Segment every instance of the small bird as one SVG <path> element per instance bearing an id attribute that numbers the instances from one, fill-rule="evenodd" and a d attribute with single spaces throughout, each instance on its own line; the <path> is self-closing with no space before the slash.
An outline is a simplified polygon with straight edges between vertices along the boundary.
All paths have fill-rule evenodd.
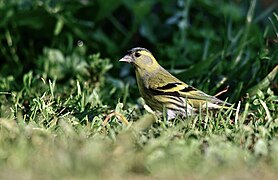
<path id="1" fill-rule="evenodd" d="M 232 105 L 213 96 L 208 95 L 205 93 L 183 82 L 171 74 L 161 66 L 158 63 L 150 51 L 144 48 L 137 47 L 128 51 L 124 57 L 119 60 L 125 62 L 131 63 L 135 67 L 136 78 L 140 93 L 148 106 L 154 111 L 164 112 L 165 111 L 168 119 L 172 119 L 178 116 L 186 117 L 194 114 L 200 109 L 218 109 L 222 108 L 227 109 Z"/>

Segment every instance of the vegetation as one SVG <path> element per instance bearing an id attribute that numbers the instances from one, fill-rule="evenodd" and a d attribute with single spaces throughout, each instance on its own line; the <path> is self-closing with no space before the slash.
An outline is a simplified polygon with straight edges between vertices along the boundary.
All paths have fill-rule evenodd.
<path id="1" fill-rule="evenodd" d="M 34 1 L 0 0 L 0 15 L 2 19 L 0 25 L 0 173 L 1 179 L 95 179 L 99 178 L 112 179 L 118 178 L 207 179 L 278 179 L 278 90 L 277 78 L 278 66 L 278 16 L 275 5 L 262 6 L 263 1 L 178 0 L 177 1 L 147 0 L 136 1 L 114 0 L 76 1 L 62 0 Z M 218 97 L 235 104 L 233 110 L 202 114 L 192 117 L 167 121 L 162 117 L 154 117 L 143 108 L 144 103 L 139 94 L 132 67 L 118 62 L 127 50 L 136 46 L 145 47 L 152 51 L 162 65 L 182 80 L 212 95 L 228 89 Z M 122 123 L 126 119 L 128 124 Z"/>

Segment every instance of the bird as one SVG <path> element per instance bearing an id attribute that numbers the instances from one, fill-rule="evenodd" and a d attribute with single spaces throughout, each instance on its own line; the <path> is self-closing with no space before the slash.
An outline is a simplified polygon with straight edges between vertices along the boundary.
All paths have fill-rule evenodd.
<path id="1" fill-rule="evenodd" d="M 148 49 L 140 47 L 136 47 L 127 51 L 127 53 L 118 61 L 122 62 L 126 62 L 132 64 L 135 70 L 136 79 L 140 93 L 144 100 L 147 105 L 151 108 L 153 112 L 157 111 L 161 113 L 166 112 L 167 119 L 173 119 L 179 116 L 182 117 L 186 117 L 191 116 L 195 114 L 201 109 L 226 109 L 230 108 L 231 104 L 226 102 L 219 99 L 214 96 L 209 95 L 203 92 L 192 86 L 185 83 L 174 76 L 160 65 L 157 61 L 153 55 Z"/>

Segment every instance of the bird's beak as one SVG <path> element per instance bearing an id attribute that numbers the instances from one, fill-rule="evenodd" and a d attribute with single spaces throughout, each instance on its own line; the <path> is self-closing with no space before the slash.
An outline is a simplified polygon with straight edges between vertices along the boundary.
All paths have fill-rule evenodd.
<path id="1" fill-rule="evenodd" d="M 124 57 L 119 60 L 119 61 L 124 62 L 128 62 L 129 63 L 133 62 L 133 60 L 131 56 L 129 55 L 125 55 Z"/>

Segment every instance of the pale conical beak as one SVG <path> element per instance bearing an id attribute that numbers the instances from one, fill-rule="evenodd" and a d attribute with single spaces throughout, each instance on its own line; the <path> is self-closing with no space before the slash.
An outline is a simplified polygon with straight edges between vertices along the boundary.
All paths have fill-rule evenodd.
<path id="1" fill-rule="evenodd" d="M 128 62 L 129 63 L 133 62 L 133 60 L 131 56 L 129 55 L 125 55 L 124 57 L 119 60 L 119 61 L 124 62 Z"/>

